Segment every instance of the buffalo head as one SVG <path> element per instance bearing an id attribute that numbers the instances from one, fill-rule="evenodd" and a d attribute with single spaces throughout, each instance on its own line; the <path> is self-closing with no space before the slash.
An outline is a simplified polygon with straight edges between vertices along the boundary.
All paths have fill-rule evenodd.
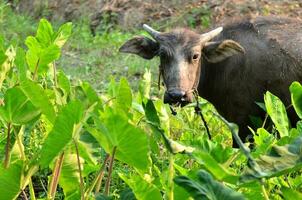
<path id="1" fill-rule="evenodd" d="M 152 39 L 147 37 L 139 36 L 133 38 L 129 40 L 120 48 L 120 52 L 130 53 L 138 55 L 146 59 L 151 59 L 156 56 L 160 56 L 160 70 L 166 89 L 163 102 L 175 105 L 185 105 L 193 100 L 193 91 L 197 89 L 200 77 L 201 65 L 204 58 L 209 62 L 219 62 L 239 52 L 244 52 L 244 49 L 239 44 L 232 40 L 227 40 L 211 42 L 211 40 L 222 32 L 223 28 L 221 27 L 215 29 L 202 35 L 186 29 L 176 29 L 170 32 L 161 33 L 153 29 L 147 25 L 143 25 L 144 29 L 151 35 Z"/>

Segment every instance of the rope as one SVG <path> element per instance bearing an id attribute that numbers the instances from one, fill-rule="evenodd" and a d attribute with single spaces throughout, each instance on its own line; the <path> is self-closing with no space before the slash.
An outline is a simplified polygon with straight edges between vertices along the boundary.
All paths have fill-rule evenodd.
<path id="1" fill-rule="evenodd" d="M 198 94 L 197 90 L 194 90 L 194 93 L 193 93 L 196 100 L 195 113 L 200 116 L 204 126 L 205 126 L 207 134 L 209 139 L 211 140 L 211 135 L 206 121 L 202 113 L 202 111 L 200 107 L 199 106 Z"/>

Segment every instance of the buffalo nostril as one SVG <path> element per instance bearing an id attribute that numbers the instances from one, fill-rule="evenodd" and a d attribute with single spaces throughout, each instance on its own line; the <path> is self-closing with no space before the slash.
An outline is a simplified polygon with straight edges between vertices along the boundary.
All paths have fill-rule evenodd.
<path id="1" fill-rule="evenodd" d="M 173 91 L 168 91 L 168 94 L 171 99 L 178 101 L 184 101 L 185 99 L 185 94 L 186 96 L 185 92 L 178 90 L 171 90 Z"/>

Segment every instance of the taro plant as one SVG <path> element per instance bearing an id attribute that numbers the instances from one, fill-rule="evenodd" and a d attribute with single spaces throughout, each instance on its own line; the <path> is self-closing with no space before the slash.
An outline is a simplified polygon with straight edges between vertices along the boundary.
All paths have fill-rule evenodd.
<path id="1" fill-rule="evenodd" d="M 71 23 L 63 24 L 56 32 L 47 20 L 41 19 L 36 34 L 25 39 L 26 49 L 14 46 L 6 46 L 0 42 L 0 123 L 1 127 L 0 142 L 0 200 L 23 198 L 28 199 L 136 199 L 144 200 L 179 199 L 301 199 L 301 147 L 302 121 L 290 127 L 285 107 L 278 97 L 269 92 L 265 94 L 263 108 L 267 113 L 267 118 L 264 122 L 272 121 L 273 127 L 266 130 L 264 125 L 255 130 L 251 130 L 254 136 L 254 149 L 250 149 L 237 138 L 238 126 L 228 122 L 217 113 L 211 104 L 200 98 L 199 103 L 212 136 L 210 140 L 199 116 L 194 113 L 195 103 L 177 110 L 178 114 L 174 117 L 169 108 L 153 92 L 151 72 L 147 69 L 136 92 L 132 91 L 128 81 L 122 77 L 118 82 L 114 76 L 102 94 L 98 94 L 87 82 L 71 81 L 62 70 L 57 70 L 56 62 L 60 57 L 64 44 L 70 36 L 72 27 Z M 302 114 L 302 86 L 296 82 L 291 85 L 292 105 L 301 120 Z M 231 149 L 232 135 L 237 139 L 241 149 Z"/>

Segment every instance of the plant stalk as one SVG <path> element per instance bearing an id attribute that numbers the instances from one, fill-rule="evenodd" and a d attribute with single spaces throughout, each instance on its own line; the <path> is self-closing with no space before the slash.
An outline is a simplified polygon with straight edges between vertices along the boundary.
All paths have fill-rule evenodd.
<path id="1" fill-rule="evenodd" d="M 22 190 L 22 196 L 23 196 L 25 200 L 28 200 L 27 196 L 24 190 Z"/>
<path id="2" fill-rule="evenodd" d="M 108 172 L 108 176 L 106 181 L 104 194 L 105 196 L 109 196 L 110 188 L 111 176 L 113 168 L 114 157 L 115 155 L 116 149 L 116 145 L 113 149 L 112 154 L 110 160 L 109 168 Z"/>
<path id="3" fill-rule="evenodd" d="M 264 184 L 264 180 L 262 179 L 260 180 L 261 188 L 262 192 L 265 199 L 265 200 L 269 200 L 269 197 L 266 191 Z"/>
<path id="4" fill-rule="evenodd" d="M 110 158 L 108 154 L 106 156 L 103 164 L 97 177 L 95 187 L 95 194 L 97 194 L 100 190 L 101 185 L 104 174 L 104 170 L 107 163 L 108 163 L 109 159 Z"/>
<path id="5" fill-rule="evenodd" d="M 85 197 L 87 200 L 90 193 L 91 193 L 94 187 L 95 187 L 95 194 L 97 194 L 99 192 L 102 181 L 102 179 L 104 175 L 104 170 L 108 162 L 110 157 L 109 158 L 109 154 L 107 154 L 100 169 L 98 174 L 94 179 L 92 183 L 86 191 L 85 193 Z"/>
<path id="6" fill-rule="evenodd" d="M 4 164 L 4 168 L 8 168 L 9 164 L 10 156 L 10 142 L 11 136 L 10 137 L 11 128 L 11 123 L 8 123 L 7 126 L 7 141 L 5 147 L 5 157 Z"/>
<path id="7" fill-rule="evenodd" d="M 35 195 L 34 189 L 31 177 L 29 183 L 30 198 L 32 200 L 36 200 Z"/>
<path id="8" fill-rule="evenodd" d="M 15 135 L 16 140 L 20 153 L 21 157 L 21 161 L 22 160 L 26 162 L 27 162 L 27 160 L 26 156 L 24 152 L 23 144 L 21 140 L 21 135 L 23 135 L 24 130 L 25 126 L 23 125 L 20 130 L 18 134 L 16 134 L 16 131 L 13 131 Z M 31 177 L 29 179 L 28 185 L 29 184 L 30 199 L 35 200 L 36 198 L 35 199 L 35 194 L 33 185 Z"/>
<path id="9" fill-rule="evenodd" d="M 53 172 L 53 175 L 51 181 L 48 195 L 48 199 L 54 199 L 55 197 L 55 195 L 59 179 L 59 177 L 61 172 L 64 156 L 64 152 L 63 152 L 56 161 L 55 164 Z"/>
<path id="10" fill-rule="evenodd" d="M 174 200 L 174 184 L 173 180 L 175 171 L 174 170 L 174 158 L 173 154 L 170 154 L 169 163 L 169 170 L 168 185 L 169 188 L 168 197 L 169 200 Z"/>
<path id="11" fill-rule="evenodd" d="M 84 200 L 84 184 L 82 174 L 81 165 L 80 160 L 78 147 L 77 142 L 74 138 L 73 141 L 75 146 L 77 159 L 78 168 L 80 177 L 80 184 L 81 196 L 81 200 Z"/>

